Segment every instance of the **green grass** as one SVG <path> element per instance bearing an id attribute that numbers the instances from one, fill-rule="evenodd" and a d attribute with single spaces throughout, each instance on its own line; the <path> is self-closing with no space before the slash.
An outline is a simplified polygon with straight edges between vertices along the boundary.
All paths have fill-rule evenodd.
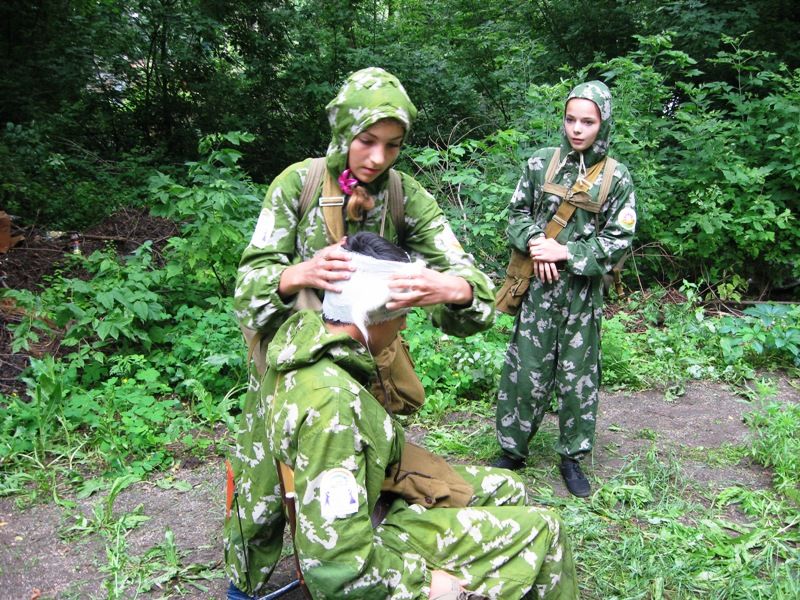
<path id="1" fill-rule="evenodd" d="M 747 445 L 741 444 L 732 444 L 726 443 L 719 447 L 715 448 L 707 448 L 686 446 L 682 447 L 680 454 L 682 458 L 693 460 L 697 462 L 701 462 L 709 466 L 718 467 L 734 466 L 739 464 L 746 458 L 750 456 L 750 449 Z"/>
<path id="2" fill-rule="evenodd" d="M 569 528 L 581 585 L 582 597 L 602 599 L 669 598 L 704 598 L 739 599 L 796 598 L 799 590 L 800 560 L 797 507 L 773 491 L 752 492 L 743 489 L 725 490 L 718 495 L 718 502 L 700 502 L 703 491 L 697 484 L 685 478 L 678 455 L 658 452 L 654 447 L 643 456 L 632 457 L 616 476 L 603 482 L 588 501 L 556 497 L 552 494 L 538 495 L 532 500 L 558 507 Z M 730 507 L 735 507 L 745 515 L 733 522 L 729 516 Z M 542 480 L 527 479 L 531 488 L 542 489 Z"/>

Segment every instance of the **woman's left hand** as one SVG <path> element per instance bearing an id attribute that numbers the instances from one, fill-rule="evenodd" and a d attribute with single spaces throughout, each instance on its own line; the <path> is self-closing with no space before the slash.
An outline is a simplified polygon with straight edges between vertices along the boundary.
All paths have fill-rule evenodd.
<path id="1" fill-rule="evenodd" d="M 472 302 L 473 296 L 472 288 L 464 278 L 457 276 L 439 272 L 428 268 L 423 268 L 418 273 L 395 275 L 389 283 L 389 287 L 392 292 L 391 300 L 386 305 L 387 309 L 392 310 L 404 308 L 429 306 L 439 304 L 468 305 Z"/>

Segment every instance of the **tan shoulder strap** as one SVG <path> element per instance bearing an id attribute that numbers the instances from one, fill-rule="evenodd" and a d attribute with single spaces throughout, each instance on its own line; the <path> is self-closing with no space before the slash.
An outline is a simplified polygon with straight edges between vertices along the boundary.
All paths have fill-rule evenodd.
<path id="1" fill-rule="evenodd" d="M 300 200 L 300 205 L 299 218 L 302 218 L 307 212 L 310 207 L 312 199 L 320 185 L 325 169 L 325 158 L 321 157 L 312 159 L 301 193 Z"/>
<path id="2" fill-rule="evenodd" d="M 560 159 L 560 147 L 556 147 L 554 152 L 548 165 L 547 170 L 545 174 L 545 183 L 551 183 L 557 171 Z"/>
<path id="3" fill-rule="evenodd" d="M 401 177 L 399 173 L 393 169 L 389 170 L 388 201 L 392 220 L 397 236 L 399 245 L 402 245 L 405 233 L 405 213 L 404 194 Z M 383 237 L 383 230 L 381 234 Z"/>
<path id="4" fill-rule="evenodd" d="M 610 188 L 613 182 L 614 173 L 618 164 L 618 161 L 610 157 L 606 157 L 603 173 L 604 173 L 598 196 L 598 203 L 600 206 L 604 205 L 607 199 Z"/>
<path id="5" fill-rule="evenodd" d="M 558 169 L 560 158 L 560 148 L 557 147 L 548 165 L 545 175 L 543 187 L 543 192 L 548 193 L 555 194 L 563 198 L 569 189 L 565 186 L 553 183 L 553 179 Z"/>
<path id="6" fill-rule="evenodd" d="M 577 207 L 573 204 L 566 200 L 563 199 L 556 212 L 547 224 L 545 228 L 545 237 L 549 239 L 554 239 L 561 233 L 574 213 Z"/>
<path id="7" fill-rule="evenodd" d="M 346 234 L 346 228 L 342 207 L 344 206 L 344 197 L 341 193 L 338 183 L 334 181 L 327 169 L 324 174 L 323 193 L 319 200 L 326 226 L 330 243 L 338 241 Z M 389 173 L 387 200 L 388 207 L 399 242 L 402 243 L 405 230 L 405 216 L 404 195 L 401 177 L 393 168 Z M 385 205 L 381 225 L 380 235 L 384 237 L 384 224 L 387 209 Z"/>
<path id="8" fill-rule="evenodd" d="M 329 243 L 335 243 L 342 239 L 346 232 L 343 211 L 344 202 L 345 198 L 339 186 L 338 182 L 335 182 L 329 171 L 325 171 L 323 186 L 323 193 L 319 200 L 327 230 Z"/>
<path id="9" fill-rule="evenodd" d="M 312 160 L 300 197 L 300 216 L 304 216 L 310 207 L 313 197 L 319 187 L 320 181 L 323 181 L 323 190 L 319 200 L 326 226 L 330 243 L 340 240 L 345 234 L 346 230 L 342 208 L 344 204 L 344 198 L 338 185 L 326 169 L 326 160 L 323 156 Z M 388 175 L 388 208 L 398 238 L 398 242 L 402 243 L 405 232 L 405 210 L 403 184 L 400 174 L 391 168 Z M 384 237 L 384 223 L 386 212 L 384 212 L 380 234 Z"/>
<path id="10" fill-rule="evenodd" d="M 344 203 L 344 198 L 339 187 L 338 182 L 334 182 L 326 167 L 326 157 L 321 157 L 312 159 L 300 197 L 300 218 L 306 214 L 319 187 L 321 180 L 323 184 L 322 193 L 319 197 L 319 204 L 322 209 L 330 244 L 340 240 L 345 234 L 344 220 L 342 210 Z"/>
<path id="11" fill-rule="evenodd" d="M 593 165 L 583 180 L 575 183 L 572 187 L 568 189 L 563 186 L 557 186 L 551 183 L 546 183 L 543 189 L 545 192 L 558 194 L 562 197 L 562 201 L 555 214 L 547 224 L 545 230 L 545 236 L 548 238 L 556 238 L 566 226 L 578 206 L 573 200 L 573 196 L 588 191 L 601 172 L 606 168 L 609 159 L 605 158 L 603 160 Z M 564 190 L 562 194 L 561 189 Z"/>

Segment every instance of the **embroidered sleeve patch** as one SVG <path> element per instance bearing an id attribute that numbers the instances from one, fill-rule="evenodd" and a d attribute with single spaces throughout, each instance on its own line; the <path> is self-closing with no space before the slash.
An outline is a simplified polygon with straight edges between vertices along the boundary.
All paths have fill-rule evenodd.
<path id="1" fill-rule="evenodd" d="M 636 212 L 631 208 L 625 206 L 620 212 L 617 219 L 617 222 L 621 228 L 627 231 L 632 231 L 635 229 L 637 220 Z"/>
<path id="2" fill-rule="evenodd" d="M 270 208 L 264 207 L 261 211 L 253 236 L 251 240 L 251 245 L 258 248 L 264 248 L 268 243 L 273 234 L 275 223 L 275 218 Z"/>
<path id="3" fill-rule="evenodd" d="M 358 494 L 358 485 L 354 476 L 351 472 L 343 468 L 334 468 L 323 473 L 319 488 L 321 508 L 321 513 L 324 519 L 329 521 L 356 513 L 359 507 Z"/>

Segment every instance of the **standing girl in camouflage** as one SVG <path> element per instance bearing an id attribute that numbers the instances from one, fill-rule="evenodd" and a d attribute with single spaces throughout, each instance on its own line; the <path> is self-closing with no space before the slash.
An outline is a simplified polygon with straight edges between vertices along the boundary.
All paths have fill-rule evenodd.
<path id="1" fill-rule="evenodd" d="M 333 136 L 325 157 L 327 173 L 346 200 L 345 235 L 351 235 L 359 231 L 382 232 L 384 237 L 401 245 L 414 258 L 422 258 L 429 267 L 394 285 L 391 309 L 430 305 L 433 322 L 447 333 L 464 336 L 487 328 L 492 323 L 494 306 L 492 284 L 475 266 L 472 257 L 462 249 L 434 198 L 411 177 L 401 173 L 404 214 L 401 240 L 395 223 L 387 215 L 389 169 L 395 161 L 417 111 L 397 78 L 380 68 L 366 68 L 351 75 L 327 108 Z M 308 289 L 338 292 L 340 283 L 347 280 L 352 270 L 347 254 L 329 238 L 322 209 L 318 203 L 323 187 L 314 191 L 309 210 L 302 212 L 299 199 L 311 165 L 311 158 L 287 167 L 270 185 L 252 238 L 240 262 L 235 297 L 235 311 L 243 327 L 268 342 L 295 309 L 299 292 Z M 237 588 L 251 594 L 261 593 L 278 559 L 284 522 L 273 459 L 266 448 L 264 413 L 259 404 L 260 378 L 253 376 L 245 403 L 231 460 L 237 505 L 226 521 L 225 540 L 226 572 Z"/>
<path id="2" fill-rule="evenodd" d="M 505 454 L 494 465 L 514 469 L 524 466 L 530 440 L 537 431 L 555 390 L 558 403 L 559 439 L 555 449 L 561 456 L 561 473 L 571 494 L 587 497 L 591 489 L 578 461 L 591 451 L 594 439 L 600 377 L 600 334 L 603 303 L 603 277 L 630 247 L 636 226 L 635 195 L 628 168 L 621 164 L 603 171 L 588 189 L 589 200 L 597 202 L 604 177 L 613 177 L 607 199 L 596 214 L 579 207 L 554 239 L 545 238 L 544 231 L 562 203 L 562 197 L 543 189 L 546 183 L 572 188 L 577 184 L 587 186 L 587 172 L 607 156 L 612 123 L 610 90 L 597 80 L 574 87 L 566 102 L 560 148 L 541 148 L 529 159 L 510 204 L 509 241 L 514 248 L 529 255 L 533 263 L 533 278 L 516 320 L 504 364 L 499 390 L 496 420 L 498 440 Z M 561 155 L 552 181 L 545 182 L 545 175 L 556 150 Z"/>

